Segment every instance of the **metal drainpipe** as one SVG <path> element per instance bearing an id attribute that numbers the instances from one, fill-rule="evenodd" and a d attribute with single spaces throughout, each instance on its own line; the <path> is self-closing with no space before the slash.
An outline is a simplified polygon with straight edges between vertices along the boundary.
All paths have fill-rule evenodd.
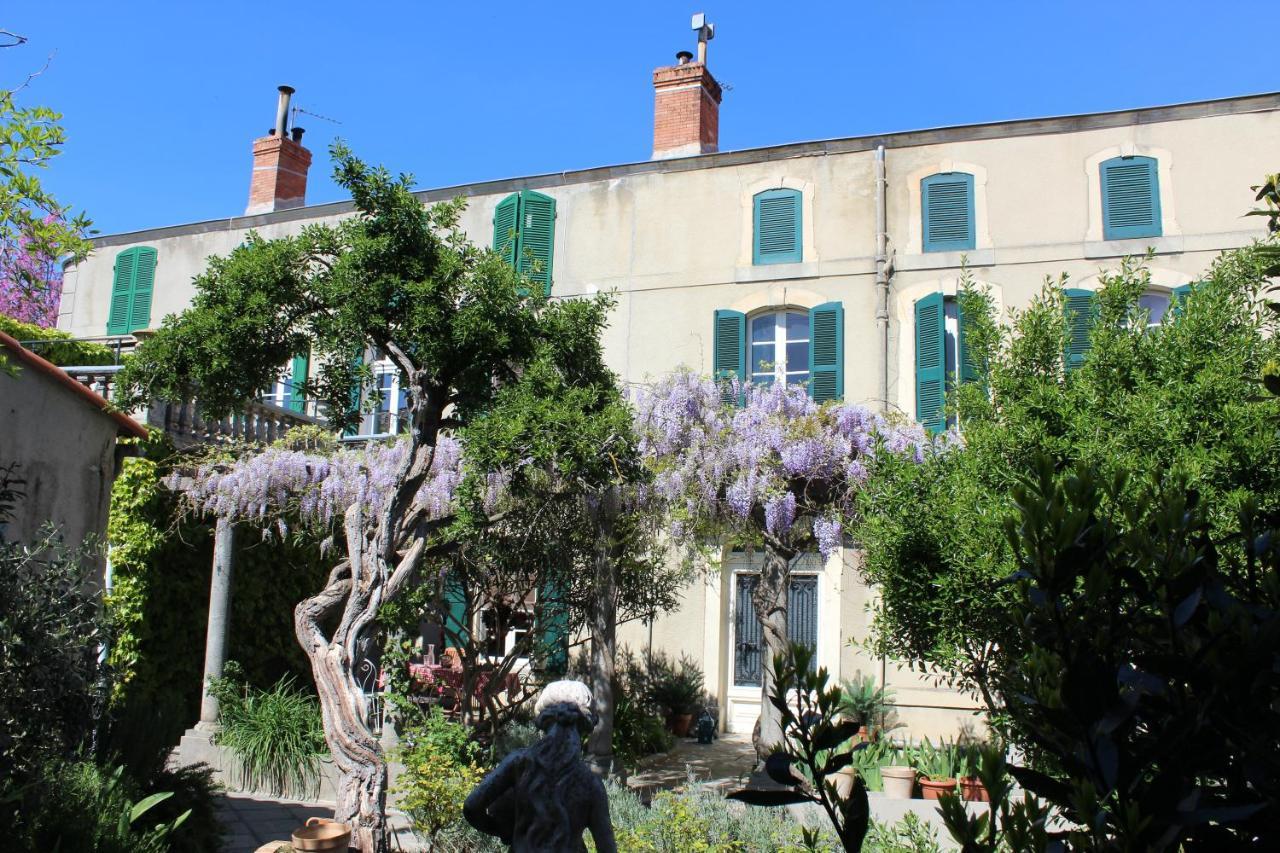
<path id="1" fill-rule="evenodd" d="M 887 187 L 884 145 L 877 145 L 875 153 L 876 205 L 876 252 L 875 256 L 876 318 L 880 341 L 880 385 L 879 392 L 881 411 L 889 411 L 888 383 L 889 363 L 889 323 L 888 302 L 889 282 L 887 248 L 887 226 L 886 199 Z M 881 655 L 881 689 L 887 688 L 887 656 Z M 884 725 L 883 714 L 880 725 Z"/>
<path id="2" fill-rule="evenodd" d="M 876 229 L 875 277 L 877 298 L 876 319 L 880 340 L 881 360 L 879 397 L 882 411 L 887 411 L 889 407 L 888 389 L 889 381 L 889 320 L 888 303 L 889 283 L 887 245 L 887 235 L 885 147 L 878 144 L 875 153 L 876 206 Z"/>

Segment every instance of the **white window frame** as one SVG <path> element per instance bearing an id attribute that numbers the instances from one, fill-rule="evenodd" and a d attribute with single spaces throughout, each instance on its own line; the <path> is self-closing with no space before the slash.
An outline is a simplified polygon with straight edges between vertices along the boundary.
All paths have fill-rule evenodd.
<path id="1" fill-rule="evenodd" d="M 372 369 L 375 388 L 382 392 L 378 410 L 364 414 L 362 435 L 394 435 L 399 433 L 400 422 L 407 410 L 407 396 L 404 407 L 401 406 L 400 374 L 398 368 L 388 359 L 383 358 L 372 362 Z M 389 386 L 383 390 L 382 381 L 389 376 L 390 380 Z"/>
<path id="2" fill-rule="evenodd" d="M 772 374 L 772 382 L 788 382 L 788 376 L 804 376 L 799 381 L 791 383 L 807 388 L 811 378 L 807 357 L 802 370 L 793 369 L 787 362 L 787 345 L 802 343 L 812 347 L 812 329 L 808 310 L 791 307 L 776 307 L 757 312 L 748 317 L 747 339 L 749 379 L 753 384 Z M 763 345 L 771 346 L 774 356 L 772 369 L 764 371 L 756 370 L 754 327 L 756 322 L 767 317 L 774 320 L 774 338 L 772 342 L 759 342 Z M 805 338 L 788 339 L 787 316 L 793 314 L 803 316 L 809 331 Z"/>

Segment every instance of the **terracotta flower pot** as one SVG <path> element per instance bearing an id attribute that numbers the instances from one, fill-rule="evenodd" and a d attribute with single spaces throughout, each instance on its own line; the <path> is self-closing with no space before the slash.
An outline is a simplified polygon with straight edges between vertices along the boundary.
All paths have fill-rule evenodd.
<path id="1" fill-rule="evenodd" d="M 837 772 L 830 777 L 836 789 L 838 797 L 842 800 L 847 799 L 852 791 L 857 772 L 853 767 L 846 767 Z"/>
<path id="2" fill-rule="evenodd" d="M 974 802 L 989 802 L 989 795 L 985 787 L 978 777 L 960 777 L 959 782 L 962 800 Z"/>
<path id="3" fill-rule="evenodd" d="M 312 817 L 307 820 L 305 827 L 293 831 L 291 843 L 295 851 L 324 851 L 324 853 L 344 853 L 349 849 L 352 832 L 347 824 L 324 818 Z"/>
<path id="4" fill-rule="evenodd" d="M 668 722 L 670 731 L 677 737 L 687 737 L 693 721 L 693 714 L 674 714 L 669 717 Z"/>
<path id="5" fill-rule="evenodd" d="M 909 799 L 913 796 L 916 774 L 915 768 L 904 766 L 891 765 L 881 767 L 880 772 L 885 796 L 890 798 Z"/>
<path id="6" fill-rule="evenodd" d="M 952 793 L 956 791 L 957 780 L 953 778 L 936 780 L 924 778 L 921 778 L 920 783 L 923 799 L 930 800 L 939 800 L 941 795 L 948 793 Z"/>

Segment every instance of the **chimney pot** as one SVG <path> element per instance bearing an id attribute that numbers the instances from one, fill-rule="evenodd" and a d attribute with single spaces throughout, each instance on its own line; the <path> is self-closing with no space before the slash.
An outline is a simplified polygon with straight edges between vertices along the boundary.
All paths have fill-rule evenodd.
<path id="1" fill-rule="evenodd" d="M 300 144 L 304 130 L 295 126 L 291 135 L 286 131 L 290 99 L 295 90 L 291 87 L 280 86 L 275 127 L 253 142 L 253 167 L 246 215 L 253 215 L 304 206 L 308 170 L 312 159 L 311 152 Z"/>
<path id="2" fill-rule="evenodd" d="M 685 65 L 692 61 L 693 55 L 690 51 L 682 50 L 676 54 L 677 64 L 680 65 Z"/>

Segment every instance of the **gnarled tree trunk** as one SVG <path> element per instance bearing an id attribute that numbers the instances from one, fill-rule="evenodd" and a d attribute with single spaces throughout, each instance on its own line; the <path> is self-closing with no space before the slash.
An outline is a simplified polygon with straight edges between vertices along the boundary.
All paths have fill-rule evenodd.
<path id="1" fill-rule="evenodd" d="M 427 508 L 414 498 L 430 469 L 440 422 L 439 408 L 416 409 L 411 447 L 399 472 L 397 489 L 374 523 L 367 523 L 362 503 L 349 507 L 343 522 L 348 557 L 332 571 L 324 590 L 295 608 L 295 629 L 300 645 L 309 658 L 321 706 L 327 743 L 340 774 L 335 819 L 353 826 L 352 846 L 363 853 L 387 853 L 389 846 L 386 815 L 387 767 L 381 747 L 366 719 L 366 706 L 358 675 L 360 639 L 374 626 L 382 603 L 393 600 L 412 578 L 427 550 L 428 539 L 443 522 L 427 520 Z M 332 635 L 326 638 L 323 627 L 337 618 Z"/>
<path id="2" fill-rule="evenodd" d="M 776 676 L 774 665 L 775 656 L 785 653 L 788 647 L 788 587 L 790 563 L 796 554 L 771 541 L 765 541 L 764 562 L 759 580 L 752 593 L 752 600 L 762 627 L 764 645 L 761 672 L 761 704 L 759 740 L 756 746 L 758 756 L 762 761 L 783 739 L 780 714 L 769 699 L 775 690 Z"/>

